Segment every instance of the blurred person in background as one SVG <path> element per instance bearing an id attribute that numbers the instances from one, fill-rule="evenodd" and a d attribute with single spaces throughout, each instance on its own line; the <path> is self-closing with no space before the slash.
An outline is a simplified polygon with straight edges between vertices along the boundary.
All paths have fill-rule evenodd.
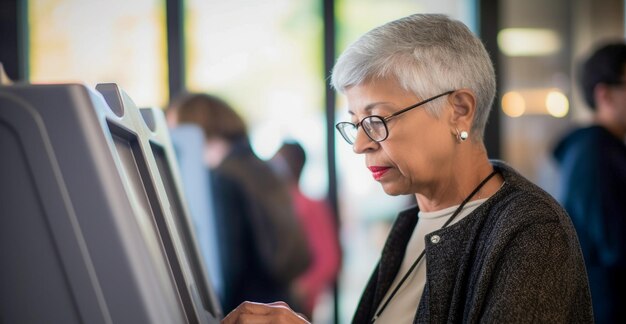
<path id="1" fill-rule="evenodd" d="M 222 271 L 224 278 L 222 304 L 224 311 L 228 312 L 245 300 L 259 300 L 265 302 L 290 299 L 289 290 L 292 281 L 306 270 L 311 260 L 305 235 L 295 214 L 287 186 L 278 178 L 267 163 L 256 156 L 251 148 L 245 123 L 232 107 L 220 98 L 206 94 L 188 94 L 175 101 L 175 120 L 180 125 L 187 123 L 198 124 L 205 132 L 204 162 L 210 170 L 211 186 L 215 210 Z"/>
<path id="2" fill-rule="evenodd" d="M 590 323 L 593 319 L 589 289 L 582 255 L 573 225 L 565 210 L 550 195 L 503 162 L 489 160 L 483 141 L 484 130 L 496 91 L 494 70 L 488 54 L 480 40 L 464 25 L 443 15 L 417 14 L 388 23 L 368 32 L 345 50 L 335 65 L 332 76 L 333 87 L 345 94 L 351 121 L 338 123 L 336 128 L 357 154 L 362 154 L 374 180 L 390 195 L 414 195 L 418 205 L 399 214 L 389 234 L 380 258 L 366 286 L 353 318 L 353 323 Z M 262 304 L 248 302 L 241 305 L 224 319 L 224 323 L 305 323 L 306 319 L 290 310 L 286 303 Z"/>
<path id="3" fill-rule="evenodd" d="M 556 147 L 554 155 L 560 166 L 562 192 L 560 200 L 571 217 L 579 237 L 589 278 L 596 323 L 626 323 L 626 145 L 624 141 L 626 134 L 626 43 L 621 41 L 599 46 L 582 64 L 579 74 L 579 82 L 586 102 L 593 112 L 593 125 L 576 129 L 565 136 Z"/>
<path id="4" fill-rule="evenodd" d="M 296 211 L 307 237 L 312 260 L 308 269 L 296 279 L 292 286 L 292 291 L 295 297 L 300 301 L 300 306 L 293 308 L 300 311 L 309 319 L 313 319 L 314 310 L 321 294 L 328 291 L 336 280 L 339 270 L 341 258 L 341 254 L 335 218 L 327 202 L 323 200 L 315 200 L 308 197 L 300 190 L 299 182 L 306 162 L 306 152 L 300 144 L 292 141 L 284 143 L 270 160 L 271 164 L 276 171 L 285 181 L 289 187 Z"/>

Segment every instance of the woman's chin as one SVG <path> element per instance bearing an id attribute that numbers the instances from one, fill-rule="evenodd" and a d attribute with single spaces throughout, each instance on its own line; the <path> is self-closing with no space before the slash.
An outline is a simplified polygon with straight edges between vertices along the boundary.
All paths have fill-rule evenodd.
<path id="1" fill-rule="evenodd" d="M 382 188 L 384 192 L 388 195 L 393 196 L 397 196 L 406 194 L 407 193 L 403 190 L 399 190 L 402 189 L 397 187 L 398 186 L 394 186 L 382 184 Z"/>

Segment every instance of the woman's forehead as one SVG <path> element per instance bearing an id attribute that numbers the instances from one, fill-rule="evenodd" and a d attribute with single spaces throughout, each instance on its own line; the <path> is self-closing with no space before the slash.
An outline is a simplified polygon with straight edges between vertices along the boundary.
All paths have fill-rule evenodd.
<path id="1" fill-rule="evenodd" d="M 367 113 L 374 109 L 385 108 L 392 109 L 417 100 L 417 98 L 413 93 L 403 89 L 395 82 L 380 80 L 380 81 L 364 83 L 350 87 L 344 93 L 346 96 L 349 113 Z"/>

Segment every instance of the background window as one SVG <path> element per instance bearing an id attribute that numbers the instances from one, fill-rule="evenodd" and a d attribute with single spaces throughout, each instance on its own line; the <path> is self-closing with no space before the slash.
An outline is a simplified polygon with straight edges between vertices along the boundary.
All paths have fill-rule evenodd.
<path id="1" fill-rule="evenodd" d="M 117 0 L 100 1 L 90 0 L 39 0 L 28 2 L 29 54 L 29 78 L 32 83 L 78 82 L 93 86 L 99 83 L 115 82 L 126 91 L 139 107 L 155 106 L 163 107 L 168 99 L 164 0 L 135 0 L 131 1 Z"/>
<path id="2" fill-rule="evenodd" d="M 321 13 L 321 2 L 312 0 L 262 2 L 251 0 L 228 1 L 210 0 L 186 0 L 185 5 L 185 21 L 187 76 L 187 88 L 191 91 L 208 92 L 226 99 L 246 120 L 249 125 L 253 149 L 261 158 L 270 158 L 285 138 L 299 140 L 307 152 L 308 162 L 303 172 L 302 186 L 305 193 L 318 198 L 325 196 L 327 190 L 326 139 L 324 96 L 323 49 L 323 23 Z"/>

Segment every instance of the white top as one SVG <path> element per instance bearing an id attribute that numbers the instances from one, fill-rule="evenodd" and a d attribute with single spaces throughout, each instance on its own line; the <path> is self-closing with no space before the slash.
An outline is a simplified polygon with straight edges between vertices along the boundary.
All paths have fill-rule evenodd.
<path id="1" fill-rule="evenodd" d="M 426 279 L 426 259 L 424 256 L 413 271 L 376 321 L 377 324 L 383 323 L 400 324 L 413 322 L 423 291 Z M 419 220 L 408 243 L 404 258 L 400 268 L 392 284 L 382 300 L 376 312 L 377 313 L 412 265 L 425 248 L 425 236 L 430 233 L 435 231 L 441 229 L 443 225 L 459 206 L 457 205 L 448 208 L 432 212 L 424 212 L 420 211 L 418 214 Z M 488 199 L 480 199 L 474 201 L 468 202 L 460 213 L 448 226 L 456 223 L 468 215 Z"/>

